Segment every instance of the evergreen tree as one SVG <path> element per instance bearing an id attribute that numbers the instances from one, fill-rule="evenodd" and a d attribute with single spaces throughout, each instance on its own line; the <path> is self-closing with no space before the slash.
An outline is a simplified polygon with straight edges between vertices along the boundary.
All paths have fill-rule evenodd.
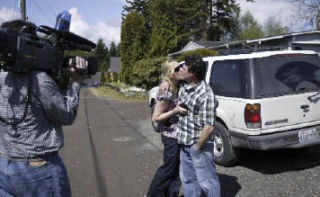
<path id="1" fill-rule="evenodd" d="M 207 11 L 205 8 L 205 4 L 203 0 L 151 0 L 149 9 L 150 8 L 152 24 L 151 49 L 151 55 L 156 57 L 163 56 L 182 48 L 191 40 L 189 39 L 197 40 L 201 39 L 201 36 L 203 36 L 202 29 L 205 28 L 208 15 Z"/>
<path id="2" fill-rule="evenodd" d="M 126 0 L 126 3 L 124 7 L 123 5 L 122 17 L 122 21 L 124 21 L 125 17 L 129 14 L 133 12 L 138 12 L 139 15 L 143 16 L 144 20 L 145 18 L 146 32 L 146 40 L 150 40 L 151 34 L 152 23 L 151 20 L 151 16 L 149 8 L 150 0 Z"/>
<path id="3" fill-rule="evenodd" d="M 166 56 L 169 52 L 173 51 L 176 47 L 178 42 L 177 35 L 177 27 L 174 22 L 175 12 L 175 6 L 174 1 L 170 0 L 153 0 L 150 5 L 151 15 L 153 23 L 151 41 L 151 50 L 150 55 L 154 57 Z"/>
<path id="4" fill-rule="evenodd" d="M 236 0 L 217 0 L 207 4 L 210 6 L 212 5 L 212 9 L 209 7 L 212 11 L 211 15 L 210 16 L 210 22 L 208 25 L 208 40 L 213 40 L 217 41 L 226 40 L 230 40 L 235 37 L 235 34 L 238 30 L 238 24 L 237 22 L 239 17 L 240 9 L 239 5 L 236 2 Z"/>
<path id="5" fill-rule="evenodd" d="M 135 62 L 142 59 L 147 55 L 145 55 L 146 49 L 146 42 L 145 38 L 146 34 L 146 30 L 145 19 L 140 15 L 136 12 L 131 12 L 133 13 L 128 14 L 123 22 L 121 30 L 121 45 L 120 49 L 121 61 L 121 73 L 120 80 L 131 85 L 130 76 L 132 72 L 132 67 Z"/>
<path id="6" fill-rule="evenodd" d="M 197 7 L 194 6 L 195 3 L 194 0 L 173 0 L 172 7 L 169 11 L 171 12 L 170 15 L 172 19 L 172 22 L 176 28 L 177 31 L 176 36 L 177 41 L 177 45 L 174 51 L 182 49 L 191 39 L 194 39 L 195 32 L 199 31 L 198 30 L 198 25 L 196 21 L 195 23 L 195 18 L 197 18 Z"/>
<path id="7" fill-rule="evenodd" d="M 105 84 L 107 81 L 105 74 L 105 72 L 104 68 L 102 68 L 100 74 L 100 84 Z"/>
<path id="8" fill-rule="evenodd" d="M 240 8 L 236 1 L 237 0 L 175 0 L 176 16 L 176 20 L 178 28 L 178 35 L 183 35 L 190 34 L 188 39 L 197 40 L 213 40 L 218 41 L 223 40 L 227 37 L 233 38 L 238 29 L 237 20 L 239 18 Z M 185 30 L 180 32 L 180 29 Z"/>
<path id="9" fill-rule="evenodd" d="M 212 14 L 212 10 L 210 10 L 211 4 L 212 1 L 205 0 L 196 0 L 194 3 L 192 12 L 193 11 L 194 12 L 193 19 L 192 23 L 193 25 L 192 29 L 194 33 L 194 40 L 207 40 L 208 18 L 209 20 L 210 16 L 211 12 Z"/>
<path id="10" fill-rule="evenodd" d="M 120 57 L 120 48 L 121 44 L 120 43 L 117 45 L 117 49 L 116 47 L 117 51 L 116 56 L 119 57 Z"/>
<path id="11" fill-rule="evenodd" d="M 97 44 L 95 51 L 95 57 L 96 57 L 98 62 L 100 63 L 104 60 L 107 55 L 107 52 L 105 43 L 104 43 L 102 38 L 99 38 Z"/>
<path id="12" fill-rule="evenodd" d="M 146 33 L 145 40 L 151 43 L 147 44 L 146 51 L 150 51 L 151 56 L 162 56 L 182 48 L 191 40 L 229 40 L 233 39 L 238 31 L 238 21 L 240 9 L 235 0 L 154 0 L 126 0 L 126 6 L 124 6 L 122 14 L 124 18 L 134 11 L 143 16 L 146 22 Z"/>
<path id="13" fill-rule="evenodd" d="M 149 8 L 150 0 L 126 0 L 125 6 L 123 6 L 122 17 L 122 21 L 124 21 L 127 16 L 128 15 L 134 12 L 136 12 L 145 19 L 145 27 L 146 29 L 144 34 L 145 34 L 144 38 L 146 43 L 145 52 L 147 53 L 150 49 L 151 30 L 152 26 L 150 10 Z M 120 49 L 120 44 L 119 47 Z"/>
<path id="14" fill-rule="evenodd" d="M 112 41 L 110 45 L 110 49 L 109 53 L 111 57 L 117 56 L 117 49 L 114 41 Z"/>
<path id="15" fill-rule="evenodd" d="M 127 15 L 131 13 L 136 11 L 137 12 L 145 18 L 147 24 L 151 25 L 150 20 L 151 22 L 150 18 L 149 5 L 150 0 L 126 0 L 125 6 L 123 6 L 122 16 L 122 20 L 124 20 Z"/>
<path id="16" fill-rule="evenodd" d="M 109 67 L 108 54 L 108 49 L 103 41 L 103 39 L 99 38 L 97 44 L 96 48 L 94 52 L 94 54 L 97 60 L 99 69 L 101 71 L 103 69 L 107 71 Z"/>

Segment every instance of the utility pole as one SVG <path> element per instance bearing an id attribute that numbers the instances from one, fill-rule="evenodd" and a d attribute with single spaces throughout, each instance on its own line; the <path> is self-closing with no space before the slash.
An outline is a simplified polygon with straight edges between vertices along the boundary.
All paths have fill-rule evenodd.
<path id="1" fill-rule="evenodd" d="M 21 20 L 26 21 L 26 0 L 20 0 L 20 6 Z"/>

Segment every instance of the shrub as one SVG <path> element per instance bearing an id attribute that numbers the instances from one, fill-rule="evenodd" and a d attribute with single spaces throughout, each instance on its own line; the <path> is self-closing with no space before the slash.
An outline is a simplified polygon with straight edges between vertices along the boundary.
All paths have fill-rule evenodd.
<path id="1" fill-rule="evenodd" d="M 118 74 L 115 72 L 112 73 L 112 78 L 113 82 L 118 82 Z"/>
<path id="2" fill-rule="evenodd" d="M 131 76 L 130 74 L 130 79 L 135 86 L 141 87 L 145 89 L 149 89 L 153 87 L 158 85 L 159 83 L 161 72 L 161 63 L 165 61 L 168 58 L 164 57 L 159 57 L 161 58 L 145 59 L 136 62 L 133 66 Z"/>
<path id="3" fill-rule="evenodd" d="M 177 59 L 178 63 L 179 62 L 183 61 L 186 56 L 191 55 L 198 55 L 202 57 L 209 56 L 215 56 L 219 55 L 219 52 L 214 50 L 206 49 L 195 49 L 197 50 L 189 51 L 185 52 L 180 55 Z"/>
<path id="4" fill-rule="evenodd" d="M 103 84 L 107 81 L 106 77 L 104 72 L 101 72 L 100 79 L 100 83 Z"/>
<path id="5" fill-rule="evenodd" d="M 112 74 L 113 73 L 109 72 L 107 74 L 107 82 L 112 82 Z"/>

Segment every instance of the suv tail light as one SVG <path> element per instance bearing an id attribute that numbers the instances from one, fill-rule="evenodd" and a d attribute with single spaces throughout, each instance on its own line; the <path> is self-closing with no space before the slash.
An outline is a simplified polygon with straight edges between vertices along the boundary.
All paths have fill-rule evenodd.
<path id="1" fill-rule="evenodd" d="M 245 107 L 245 122 L 248 128 L 261 128 L 261 109 L 260 104 L 247 104 Z"/>

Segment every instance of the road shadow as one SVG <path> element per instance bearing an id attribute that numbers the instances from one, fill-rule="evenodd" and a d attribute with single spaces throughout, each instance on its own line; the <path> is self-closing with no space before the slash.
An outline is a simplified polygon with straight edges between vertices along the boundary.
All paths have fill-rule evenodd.
<path id="1" fill-rule="evenodd" d="M 241 188 L 241 186 L 238 182 L 236 177 L 223 174 L 219 174 L 218 173 L 221 186 L 221 197 L 234 197 L 238 193 Z"/>
<path id="2" fill-rule="evenodd" d="M 298 171 L 307 169 L 315 167 L 320 165 L 320 145 L 315 145 L 315 146 L 299 149 L 288 149 L 276 150 L 264 151 L 246 150 L 244 149 L 240 150 L 240 157 L 239 161 L 237 165 L 246 167 L 264 174 L 276 174 L 284 172 L 293 171 Z"/>

